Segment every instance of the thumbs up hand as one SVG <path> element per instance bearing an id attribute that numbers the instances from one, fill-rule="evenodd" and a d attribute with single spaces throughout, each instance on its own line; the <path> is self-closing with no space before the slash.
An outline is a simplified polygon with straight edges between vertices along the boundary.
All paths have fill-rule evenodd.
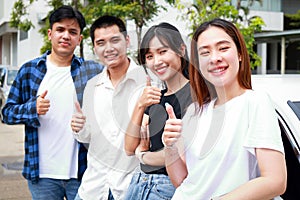
<path id="1" fill-rule="evenodd" d="M 172 106 L 170 104 L 166 103 L 166 110 L 168 114 L 169 118 L 166 122 L 163 135 L 162 136 L 162 141 L 165 147 L 173 147 L 178 140 L 181 136 L 182 125 L 182 121 L 181 119 L 177 119 Z"/>
<path id="2" fill-rule="evenodd" d="M 45 115 L 49 110 L 50 105 L 50 101 L 49 99 L 45 99 L 46 96 L 48 92 L 46 89 L 41 95 L 39 95 L 36 101 L 36 108 L 38 115 Z"/>
<path id="3" fill-rule="evenodd" d="M 73 115 L 72 117 L 71 124 L 72 131 L 77 132 L 78 132 L 83 129 L 86 119 L 86 118 L 83 114 L 82 109 L 81 111 L 80 105 L 78 101 L 76 101 L 75 104 L 76 111 Z"/>
<path id="4" fill-rule="evenodd" d="M 157 87 L 151 85 L 151 79 L 148 75 L 147 78 L 146 86 L 143 91 L 143 92 L 138 101 L 138 106 L 141 107 L 145 108 L 149 106 L 154 104 L 158 104 L 160 102 L 161 94 L 161 90 Z"/>

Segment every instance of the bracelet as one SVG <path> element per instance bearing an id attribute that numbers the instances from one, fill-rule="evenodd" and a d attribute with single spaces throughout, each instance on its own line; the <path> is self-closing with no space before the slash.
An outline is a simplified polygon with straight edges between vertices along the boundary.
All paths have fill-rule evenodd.
<path id="1" fill-rule="evenodd" d="M 141 164 L 145 165 L 145 162 L 143 160 L 143 155 L 147 152 L 138 152 L 136 155 L 136 156 L 139 160 Z"/>

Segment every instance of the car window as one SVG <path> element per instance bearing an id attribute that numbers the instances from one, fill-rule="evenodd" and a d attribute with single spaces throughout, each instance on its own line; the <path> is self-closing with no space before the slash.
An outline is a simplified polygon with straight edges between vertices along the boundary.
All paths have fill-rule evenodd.
<path id="1" fill-rule="evenodd" d="M 287 102 L 288 104 L 291 108 L 298 118 L 300 121 L 300 101 L 290 101 L 290 100 Z"/>

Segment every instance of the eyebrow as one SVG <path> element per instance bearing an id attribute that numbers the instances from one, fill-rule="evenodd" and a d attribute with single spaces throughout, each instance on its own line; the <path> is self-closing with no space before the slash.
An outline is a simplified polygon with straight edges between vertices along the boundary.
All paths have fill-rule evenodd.
<path id="1" fill-rule="evenodd" d="M 223 44 L 230 44 L 230 41 L 226 40 L 220 40 L 222 41 L 218 41 L 216 44 L 217 46 Z M 198 50 L 204 49 L 209 47 L 209 45 L 205 45 L 204 46 L 200 46 L 199 45 Z"/>

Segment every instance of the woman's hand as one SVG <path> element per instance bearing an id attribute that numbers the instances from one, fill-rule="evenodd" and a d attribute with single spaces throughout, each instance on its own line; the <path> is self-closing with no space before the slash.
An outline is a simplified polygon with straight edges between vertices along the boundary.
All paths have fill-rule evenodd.
<path id="1" fill-rule="evenodd" d="M 163 135 L 162 137 L 162 141 L 166 148 L 167 147 L 173 147 L 181 136 L 182 124 L 182 120 L 180 119 L 176 119 L 172 106 L 170 104 L 166 103 L 166 110 L 169 116 L 169 118 L 166 122 Z"/>
<path id="2" fill-rule="evenodd" d="M 149 106 L 154 104 L 158 104 L 160 101 L 161 95 L 161 91 L 158 87 L 152 86 L 151 85 L 151 80 L 149 76 L 148 75 L 147 80 L 146 87 L 144 89 L 142 94 L 139 99 L 138 104 L 139 107 L 141 107 L 145 108 Z"/>

